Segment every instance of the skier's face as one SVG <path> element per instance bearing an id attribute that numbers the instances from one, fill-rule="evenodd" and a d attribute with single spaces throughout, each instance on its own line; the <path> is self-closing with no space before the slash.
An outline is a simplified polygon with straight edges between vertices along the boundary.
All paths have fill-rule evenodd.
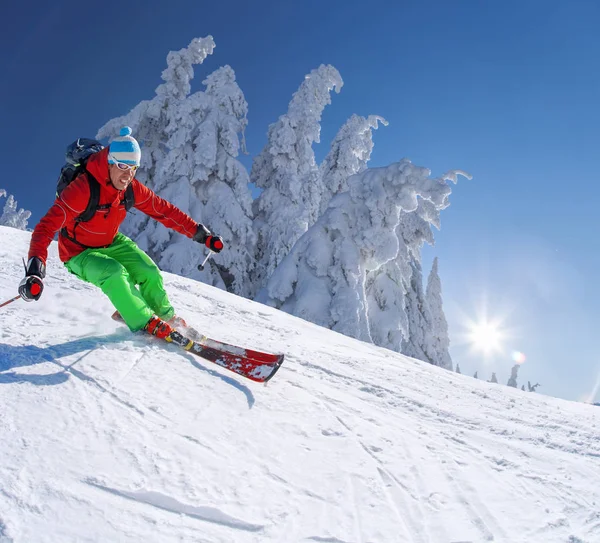
<path id="1" fill-rule="evenodd" d="M 125 190 L 134 177 L 135 173 L 133 169 L 121 169 L 115 164 L 109 164 L 109 170 L 110 178 L 112 183 L 115 188 L 120 191 Z"/>

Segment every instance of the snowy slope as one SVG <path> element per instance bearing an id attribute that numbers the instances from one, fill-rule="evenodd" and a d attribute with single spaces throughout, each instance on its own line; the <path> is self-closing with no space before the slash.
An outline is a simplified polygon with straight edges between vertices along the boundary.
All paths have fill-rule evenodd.
<path id="1" fill-rule="evenodd" d="M 442 542 L 600 542 L 600 409 L 474 380 L 350 339 L 275 310 L 177 276 L 167 275 L 166 285 L 182 315 L 212 336 L 243 345 L 288 353 L 287 362 L 268 386 L 258 385 L 147 338 L 133 335 L 110 319 L 111 306 L 99 291 L 71 276 L 58 262 L 53 244 L 45 293 L 39 303 L 16 302 L 0 310 L 0 542 L 316 542 L 327 543 Z M 20 257 L 26 255 L 30 233 L 2 227 L 0 231 L 0 302 L 13 296 L 23 272 Z"/>

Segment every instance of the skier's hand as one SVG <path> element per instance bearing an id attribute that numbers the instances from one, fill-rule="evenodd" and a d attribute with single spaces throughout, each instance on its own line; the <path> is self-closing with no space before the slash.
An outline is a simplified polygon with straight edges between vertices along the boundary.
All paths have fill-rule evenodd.
<path id="1" fill-rule="evenodd" d="M 30 301 L 39 300 L 43 290 L 43 278 L 45 277 L 46 267 L 43 261 L 37 257 L 32 257 L 27 264 L 25 268 L 26 277 L 20 282 L 18 289 L 19 295 L 26 301 Z"/>
<path id="2" fill-rule="evenodd" d="M 222 251 L 224 247 L 223 241 L 221 237 L 216 235 L 209 235 L 204 244 L 213 252 L 218 253 Z"/>
<path id="3" fill-rule="evenodd" d="M 43 284 L 42 279 L 37 276 L 31 275 L 25 277 L 20 283 L 18 288 L 18 292 L 21 297 L 26 301 L 30 302 L 31 301 L 38 300 L 41 296 L 43 289 Z"/>
<path id="4" fill-rule="evenodd" d="M 212 235 L 210 231 L 204 225 L 199 223 L 197 231 L 193 238 L 197 242 L 203 244 L 210 250 L 218 254 L 224 247 L 223 241 L 220 236 Z"/>
<path id="5" fill-rule="evenodd" d="M 207 239 L 211 234 L 210 230 L 200 223 L 198 223 L 197 227 L 198 225 L 197 231 L 193 238 L 193 240 L 201 244 L 205 244 Z"/>

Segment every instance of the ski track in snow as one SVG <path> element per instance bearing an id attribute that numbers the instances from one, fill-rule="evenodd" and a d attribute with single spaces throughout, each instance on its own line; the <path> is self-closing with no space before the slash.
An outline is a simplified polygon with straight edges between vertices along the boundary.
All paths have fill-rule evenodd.
<path id="1" fill-rule="evenodd" d="M 98 290 L 75 279 L 58 264 L 53 244 L 44 295 L 38 303 L 16 302 L 0 311 L 0 454 L 0 543 L 114 541 L 233 543 L 485 543 L 595 543 L 600 541 L 600 409 L 515 390 L 447 372 L 319 328 L 301 320 L 167 273 L 165 283 L 180 314 L 209 335 L 231 343 L 287 353 L 285 364 L 268 387 L 250 383 L 192 355 L 129 332 L 109 319 L 113 308 Z M 23 270 L 13 255 L 26 253 L 29 234 L 0 227 L 0 255 L 3 265 L 0 287 L 4 299 L 12 296 Z"/>
<path id="2" fill-rule="evenodd" d="M 194 506 L 182 503 L 178 501 L 174 498 L 154 491 L 126 491 L 108 487 L 97 482 L 92 479 L 89 479 L 84 482 L 96 488 L 123 498 L 150 505 L 173 513 L 185 515 L 200 520 L 214 523 L 239 530 L 244 530 L 252 532 L 259 531 L 263 529 L 262 525 L 248 523 L 230 516 L 215 508 L 207 506 Z"/>
<path id="3" fill-rule="evenodd" d="M 414 477 L 412 488 L 420 489 L 418 495 L 435 499 L 437 492 L 428 493 L 421 472 L 423 466 L 436 468 L 449 484 L 452 499 L 461 506 L 465 515 L 476 531 L 468 536 L 474 541 L 511 541 L 515 540 L 506 531 L 502 523 L 480 496 L 478 489 L 459 473 L 462 465 L 468 466 L 484 459 L 497 473 L 509 469 L 517 472 L 516 477 L 524 479 L 532 476 L 519 470 L 520 464 L 499 456 L 487 455 L 483 450 L 469 444 L 469 438 L 460 439 L 459 434 L 476 430 L 477 426 L 467 419 L 462 421 L 454 414 L 443 410 L 432 411 L 430 406 L 401 397 L 401 390 L 395 393 L 385 387 L 367 385 L 360 380 L 353 387 L 383 399 L 391 395 L 404 406 L 404 412 L 421 408 L 423 417 L 436 419 L 445 425 L 452 420 L 452 435 L 445 429 L 440 429 L 439 435 L 456 444 L 467 458 L 444 459 L 443 449 L 421 435 L 415 434 L 410 447 L 404 449 Z M 401 511 L 411 511 L 406 498 L 406 486 L 384 468 L 378 466 L 384 484 L 393 490 Z M 551 440 L 546 434 L 543 439 L 544 444 L 551 449 L 559 449 L 563 452 L 595 456 L 596 452 L 579 450 Z M 450 541 L 448 534 L 442 529 L 431 538 L 421 524 L 422 540 L 418 537 L 402 539 L 408 541 Z M 547 540 L 547 532 L 557 527 L 570 525 L 564 518 L 564 523 L 550 523 L 542 533 L 538 530 L 531 530 L 531 537 L 525 537 L 523 541 L 534 541 L 543 536 L 543 541 Z M 530 456 L 519 446 L 521 442 L 533 441 L 539 445 L 540 439 L 520 437 L 516 444 L 510 442 L 510 449 L 522 458 Z M 311 363 L 303 364 L 318 369 L 338 382 L 349 378 Z M 511 485 L 519 494 L 535 496 L 521 481 Z M 376 451 L 357 438 L 363 450 L 377 461 Z M 422 509 L 418 506 L 411 514 L 412 519 L 422 518 L 418 512 Z M 338 420 L 351 433 L 350 426 L 339 415 Z M 465 428 L 457 433 L 456 423 L 462 422 Z M 568 429 L 568 435 L 578 435 L 578 429 Z M 592 476 L 590 469 L 583 467 L 584 476 Z M 594 509 L 596 502 L 588 502 L 583 506 Z M 418 460 L 413 459 L 412 449 L 418 451 Z M 526 423 L 532 429 L 539 429 L 539 425 Z M 505 485 L 506 481 L 497 479 L 498 486 Z M 565 490 L 554 493 L 557 498 L 564 494 Z M 597 531 L 597 525 L 590 529 L 590 533 Z M 538 482 L 545 482 L 545 478 L 537 477 Z M 414 433 L 410 428 L 402 431 L 409 433 Z M 564 429 L 558 424 L 553 430 Z M 495 432 L 503 436 L 505 432 Z M 415 526 L 409 528 L 416 532 Z M 592 444 L 586 441 L 586 447 Z M 593 477 L 597 479 L 597 472 Z"/>

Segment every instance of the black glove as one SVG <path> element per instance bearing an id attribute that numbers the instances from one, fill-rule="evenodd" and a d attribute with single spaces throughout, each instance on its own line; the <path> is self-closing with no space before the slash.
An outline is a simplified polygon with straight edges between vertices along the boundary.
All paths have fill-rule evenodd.
<path id="1" fill-rule="evenodd" d="M 218 253 L 224 248 L 223 240 L 220 236 L 212 235 L 211 233 L 204 225 L 199 223 L 197 231 L 193 238 L 197 242 L 203 244 L 213 252 Z"/>
<path id="2" fill-rule="evenodd" d="M 32 257 L 29 261 L 25 268 L 26 277 L 20 282 L 18 289 L 19 295 L 26 301 L 30 301 L 39 300 L 43 290 L 43 279 L 45 276 L 46 267 L 42 260 L 37 257 Z"/>
<path id="3" fill-rule="evenodd" d="M 204 244 L 205 244 L 207 239 L 211 234 L 210 230 L 200 223 L 198 223 L 197 227 L 197 231 L 193 238 L 193 240 L 199 243 Z"/>

